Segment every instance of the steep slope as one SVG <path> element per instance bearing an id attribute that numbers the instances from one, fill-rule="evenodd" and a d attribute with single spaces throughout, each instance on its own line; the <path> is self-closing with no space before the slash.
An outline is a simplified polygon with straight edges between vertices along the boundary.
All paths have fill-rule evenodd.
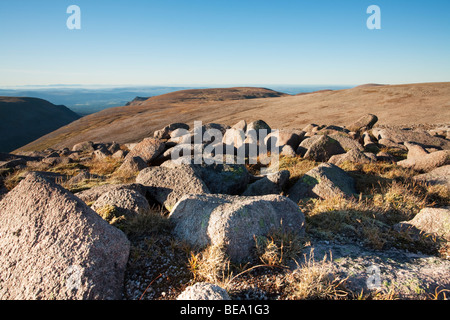
<path id="1" fill-rule="evenodd" d="M 446 83 L 432 83 L 397 85 L 362 86 L 344 90 L 319 92 L 292 96 L 261 88 L 242 88 L 185 90 L 154 97 L 133 105 L 108 109 L 82 118 L 43 137 L 23 147 L 18 151 L 39 150 L 49 147 L 59 148 L 72 146 L 81 141 L 116 141 L 120 143 L 135 142 L 152 135 L 154 131 L 174 122 L 185 122 L 192 126 L 194 121 L 215 122 L 232 125 L 243 119 L 250 121 L 263 118 L 272 128 L 301 128 L 309 123 L 347 125 L 367 113 L 377 114 L 380 124 L 390 125 L 439 124 L 450 120 L 450 82 Z"/>
<path id="2" fill-rule="evenodd" d="M 8 152 L 18 148 L 73 121 L 77 120 L 81 117 L 65 106 L 55 105 L 45 100 L 34 98 L 0 97 L 0 152 Z"/>

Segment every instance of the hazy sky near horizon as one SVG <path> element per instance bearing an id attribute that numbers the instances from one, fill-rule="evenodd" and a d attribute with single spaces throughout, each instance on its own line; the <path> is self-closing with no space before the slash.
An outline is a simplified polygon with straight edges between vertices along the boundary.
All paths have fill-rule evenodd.
<path id="1" fill-rule="evenodd" d="M 64 84 L 149 85 L 305 84 L 355 85 L 366 83 L 402 83 L 450 81 L 450 1 L 438 0 L 341 0 L 281 0 L 275 1 L 253 0 L 162 0 L 158 1 L 118 0 L 16 0 L 0 2 L 0 86 Z M 73 4 L 81 8 L 81 30 L 69 30 L 65 24 L 70 15 L 66 13 L 67 7 Z M 371 4 L 381 7 L 381 30 L 369 30 L 365 23 L 370 16 L 366 11 Z"/>

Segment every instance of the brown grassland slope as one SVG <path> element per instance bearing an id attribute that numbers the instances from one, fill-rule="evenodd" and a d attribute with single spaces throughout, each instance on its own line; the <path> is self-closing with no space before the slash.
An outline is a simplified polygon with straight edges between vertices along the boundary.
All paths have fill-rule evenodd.
<path id="1" fill-rule="evenodd" d="M 344 125 L 349 124 L 365 114 L 372 113 L 378 116 L 380 125 L 400 125 L 409 126 L 417 124 L 439 124 L 447 122 L 450 118 L 450 82 L 445 83 L 432 83 L 397 85 L 365 85 L 346 90 L 330 91 L 322 91 L 315 93 L 295 95 L 289 95 L 262 88 L 240 88 L 185 90 L 154 97 L 132 105 L 107 109 L 75 121 L 19 149 L 18 151 L 43 150 L 49 147 L 56 148 L 71 147 L 78 142 L 90 140 L 96 142 L 115 141 L 119 143 L 135 142 L 152 135 L 154 131 L 174 122 L 183 122 L 192 126 L 194 121 L 213 122 L 232 125 L 243 119 L 250 121 L 264 118 L 272 128 L 301 128 L 310 123 Z"/>

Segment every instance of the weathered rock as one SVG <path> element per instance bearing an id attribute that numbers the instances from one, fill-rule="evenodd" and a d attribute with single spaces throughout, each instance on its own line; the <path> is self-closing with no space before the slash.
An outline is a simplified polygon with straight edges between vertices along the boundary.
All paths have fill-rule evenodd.
<path id="1" fill-rule="evenodd" d="M 240 121 L 231 127 L 231 129 L 242 130 L 244 132 L 246 132 L 247 128 L 247 124 L 245 120 L 242 120 Z"/>
<path id="2" fill-rule="evenodd" d="M 85 141 L 87 142 L 83 142 L 76 144 L 72 147 L 72 151 L 88 152 L 92 152 L 95 151 L 93 142 L 89 141 Z"/>
<path id="3" fill-rule="evenodd" d="M 162 129 L 154 132 L 154 138 L 159 139 L 170 139 L 171 135 L 172 132 L 178 129 L 190 130 L 189 129 L 189 125 L 188 125 L 184 123 L 173 123 L 168 125 Z"/>
<path id="4" fill-rule="evenodd" d="M 246 188 L 250 180 L 249 173 L 245 165 L 235 164 L 213 164 L 209 165 L 203 164 L 201 165 L 194 165 L 194 168 L 198 174 L 208 187 L 211 193 L 236 195 L 242 193 Z"/>
<path id="5" fill-rule="evenodd" d="M 424 182 L 429 185 L 440 185 L 447 186 L 450 190 L 450 165 L 444 165 L 446 166 L 439 167 L 434 169 L 427 173 L 419 175 L 414 177 L 414 180 Z"/>
<path id="6" fill-rule="evenodd" d="M 148 167 L 147 163 L 140 157 L 138 156 L 134 156 L 136 157 L 127 157 L 122 164 L 117 170 L 118 172 L 129 173 L 133 174 L 138 172 L 142 170 L 147 167 Z"/>
<path id="7" fill-rule="evenodd" d="M 282 147 L 280 154 L 282 156 L 293 158 L 297 156 L 296 152 L 290 145 L 286 145 Z"/>
<path id="8" fill-rule="evenodd" d="M 41 163 L 44 163 L 50 166 L 62 165 L 66 165 L 70 163 L 73 163 L 73 159 L 69 157 L 61 157 L 57 156 L 59 157 L 50 157 L 42 159 Z"/>
<path id="9" fill-rule="evenodd" d="M 412 220 L 399 223 L 394 228 L 399 231 L 407 231 L 412 233 L 429 234 L 433 234 L 446 240 L 446 241 L 450 241 L 450 207 L 445 207 L 443 208 L 425 208 L 420 211 Z"/>
<path id="10" fill-rule="evenodd" d="M 246 188 L 250 180 L 250 175 L 245 165 L 237 164 L 219 164 L 215 163 L 211 164 L 194 164 L 192 163 L 179 165 L 172 161 L 167 161 L 162 164 L 163 167 L 171 168 L 175 170 L 179 167 L 185 168 L 189 167 L 196 175 L 199 178 L 204 182 L 210 192 L 216 194 L 224 194 L 237 195 L 242 193 Z"/>
<path id="11" fill-rule="evenodd" d="M 221 139 L 225 135 L 226 131 L 230 129 L 230 126 L 216 123 L 208 123 L 201 126 L 202 127 L 193 128 L 192 133 L 192 138 L 194 142 L 198 141 L 202 143 L 208 143 L 213 141 L 213 137 L 216 133 L 220 133 L 220 135 Z M 216 141 L 214 142 L 218 142 L 220 141 Z"/>
<path id="12" fill-rule="evenodd" d="M 193 137 L 192 133 L 185 129 L 177 129 L 170 133 L 170 137 L 169 142 L 171 142 L 179 144 L 189 144 L 193 141 Z"/>
<path id="13" fill-rule="evenodd" d="M 376 156 L 377 161 L 389 162 L 392 163 L 396 162 L 395 157 L 390 154 L 386 152 L 378 152 Z"/>
<path id="14" fill-rule="evenodd" d="M 335 165 L 330 163 L 324 163 L 309 171 L 287 192 L 290 199 L 297 203 L 302 198 L 318 197 L 323 199 L 327 199 L 339 196 L 342 197 L 347 197 L 356 194 L 354 180 L 344 171 Z"/>
<path id="15" fill-rule="evenodd" d="M 83 170 L 83 171 L 69 179 L 67 182 L 68 184 L 73 185 L 80 183 L 87 180 L 95 180 L 102 179 L 102 177 L 98 175 L 89 173 L 89 171 L 85 170 Z"/>
<path id="16" fill-rule="evenodd" d="M 368 130 L 372 128 L 376 123 L 378 120 L 377 116 L 370 114 L 366 114 L 368 115 L 363 116 L 353 123 L 346 127 L 349 131 L 353 131 L 355 132 Z"/>
<path id="17" fill-rule="evenodd" d="M 23 160 L 25 159 L 13 159 L 5 161 L 0 161 L 0 169 L 4 169 L 13 168 L 20 166 L 23 166 L 27 164 L 27 161 Z"/>
<path id="18" fill-rule="evenodd" d="M 116 143 L 117 142 L 112 142 L 110 146 L 107 148 L 108 152 L 112 155 L 121 150 L 120 148 L 120 144 Z"/>
<path id="19" fill-rule="evenodd" d="M 378 138 L 378 144 L 382 147 L 392 148 L 402 150 L 407 150 L 407 148 L 403 145 L 399 143 L 397 143 L 392 140 L 384 138 L 380 138 L 379 140 Z"/>
<path id="20" fill-rule="evenodd" d="M 149 163 L 155 159 L 163 152 L 164 152 L 165 146 L 164 142 L 163 142 L 158 139 L 150 138 L 146 138 L 139 143 L 127 154 L 126 159 L 138 156 L 142 158 L 145 162 Z"/>
<path id="21" fill-rule="evenodd" d="M 4 196 L 8 193 L 8 189 L 4 186 L 3 181 L 0 180 L 0 202 Z"/>
<path id="22" fill-rule="evenodd" d="M 411 142 L 422 145 L 424 147 L 436 147 L 445 150 L 450 150 L 450 141 L 438 137 L 432 136 L 426 131 L 412 130 L 390 129 L 386 129 L 378 130 L 378 139 L 387 139 L 399 144 L 406 142 Z"/>
<path id="23" fill-rule="evenodd" d="M 32 300 L 63 299 L 121 299 L 122 295 L 124 274 L 129 252 L 129 243 L 126 237 L 120 230 L 111 226 L 80 200 L 64 189 L 36 175 L 30 175 L 4 197 L 0 204 L 0 285 L 0 299 Z"/>
<path id="24" fill-rule="evenodd" d="M 112 158 L 115 159 L 119 160 L 123 160 L 126 156 L 128 152 L 124 150 L 118 150 L 118 151 L 112 154 Z"/>
<path id="25" fill-rule="evenodd" d="M 358 141 L 353 139 L 346 135 L 341 133 L 338 134 L 335 134 L 327 135 L 331 138 L 339 142 L 339 143 L 342 147 L 344 150 L 348 151 L 352 149 L 357 149 L 363 152 L 364 148 Z"/>
<path id="26" fill-rule="evenodd" d="M 186 194 L 195 194 L 210 193 L 209 189 L 203 181 L 197 174 L 191 166 L 187 165 L 179 165 L 173 168 L 163 166 L 159 167 L 149 167 L 142 170 L 136 178 L 136 182 L 145 186 L 149 194 L 162 205 L 163 205 L 170 211 L 179 200 Z"/>
<path id="27" fill-rule="evenodd" d="M 106 158 L 112 154 L 105 148 L 100 148 L 102 149 L 95 150 L 93 153 L 93 158 L 95 158 L 97 160 L 102 160 Z"/>
<path id="28" fill-rule="evenodd" d="M 257 120 L 248 124 L 247 127 L 246 136 L 248 137 L 250 131 L 252 131 L 256 132 L 256 137 L 259 141 L 260 135 L 260 130 L 266 130 L 267 135 L 270 134 L 271 130 L 270 126 L 265 122 L 262 120 Z"/>
<path id="29" fill-rule="evenodd" d="M 328 241 L 314 241 L 312 247 L 303 249 L 306 253 L 311 252 L 310 257 L 306 256 L 304 260 L 300 261 L 300 266 L 298 272 L 302 272 L 301 265 L 313 259 L 321 263 L 325 260 L 333 262 L 320 265 L 332 273 L 339 275 L 340 279 L 346 279 L 345 288 L 355 293 L 365 293 L 384 294 L 388 295 L 395 291 L 396 298 L 403 300 L 411 299 L 417 300 L 434 295 L 441 290 L 450 290 L 450 280 L 449 276 L 450 264 L 449 260 L 423 254 L 410 252 L 393 248 L 382 250 L 372 250 L 365 246 L 354 243 L 336 243 Z"/>
<path id="30" fill-rule="evenodd" d="M 375 145 L 375 141 L 372 138 L 372 137 L 368 131 L 366 131 L 362 134 L 362 138 L 364 147 L 366 147 L 370 146 Z"/>
<path id="31" fill-rule="evenodd" d="M 118 212 L 114 213 L 118 216 L 122 215 L 126 218 L 132 217 L 138 215 L 144 215 L 150 211 L 150 206 L 146 198 L 141 194 L 133 190 L 127 189 L 113 189 L 101 195 L 94 203 L 91 207 L 95 211 L 104 218 L 105 208 L 108 209 L 112 207 Z"/>
<path id="32" fill-rule="evenodd" d="M 241 147 L 244 143 L 246 138 L 245 135 L 245 131 L 241 129 L 237 128 L 231 128 L 226 131 L 223 137 L 222 142 L 227 145 L 231 145 L 237 148 Z"/>
<path id="33" fill-rule="evenodd" d="M 346 162 L 357 163 L 363 164 L 365 163 L 369 163 L 373 161 L 373 159 L 368 156 L 364 153 L 357 149 L 351 149 L 351 150 L 344 154 L 335 155 L 330 158 L 328 162 L 333 164 L 339 166 Z"/>
<path id="34" fill-rule="evenodd" d="M 310 124 L 309 124 L 302 129 L 302 131 L 306 132 L 307 133 L 311 133 L 315 127 L 316 128 L 320 126 L 319 125 L 312 123 Z"/>
<path id="35" fill-rule="evenodd" d="M 223 195 L 204 195 L 186 195 L 177 203 L 168 217 L 175 224 L 174 231 L 175 236 L 193 246 L 201 248 L 209 245 L 222 246 L 232 261 L 237 262 L 248 262 L 252 257 L 255 244 L 255 237 L 266 236 L 275 229 L 281 229 L 301 235 L 304 231 L 304 216 L 296 204 L 287 198 L 277 195 L 268 195 L 260 197 L 247 197 Z"/>
<path id="36" fill-rule="evenodd" d="M 408 148 L 408 152 L 407 159 L 397 162 L 397 166 L 398 165 L 405 168 L 410 168 L 419 171 L 423 171 L 427 172 L 432 170 L 435 168 L 449 164 L 450 164 L 450 150 L 444 150 L 428 153 L 424 148 L 417 144 L 405 143 Z"/>
<path id="37" fill-rule="evenodd" d="M 278 172 L 270 174 L 250 184 L 242 195 L 245 196 L 259 196 L 271 194 L 280 194 L 282 191 L 290 176 L 290 172 L 287 170 L 283 170 Z"/>
<path id="38" fill-rule="evenodd" d="M 345 151 L 342 147 L 339 142 L 325 135 L 323 135 L 318 139 L 311 145 L 306 153 L 305 152 L 304 158 L 316 161 L 327 162 L 333 155 L 345 153 Z"/>
<path id="39" fill-rule="evenodd" d="M 177 300 L 231 300 L 226 290 L 222 288 L 217 285 L 203 282 L 198 282 L 186 288 L 177 298 Z"/>
<path id="40" fill-rule="evenodd" d="M 288 145 L 294 150 L 296 150 L 301 142 L 306 132 L 299 130 L 291 130 L 277 130 L 277 132 L 268 134 L 265 139 L 265 143 L 268 147 L 272 145 L 271 139 L 276 139 L 274 143 L 275 146 L 281 148 Z"/>
<path id="41" fill-rule="evenodd" d="M 102 185 L 94 187 L 90 189 L 75 193 L 76 196 L 84 202 L 89 204 L 94 202 L 102 195 L 113 190 L 118 190 L 123 189 L 132 190 L 137 192 L 144 196 L 146 195 L 146 188 L 142 185 L 138 183 L 133 183 L 131 184 L 118 184 Z"/>
<path id="42" fill-rule="evenodd" d="M 24 172 L 24 178 L 28 176 L 29 175 L 33 175 L 38 176 L 56 184 L 60 184 L 69 180 L 71 178 L 67 175 L 65 175 L 60 173 L 43 171 L 32 171 L 28 172 Z"/>

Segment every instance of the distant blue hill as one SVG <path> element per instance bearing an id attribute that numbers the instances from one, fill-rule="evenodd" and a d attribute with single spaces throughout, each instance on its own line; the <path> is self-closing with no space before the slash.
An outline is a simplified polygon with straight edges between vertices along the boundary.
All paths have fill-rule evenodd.
<path id="1" fill-rule="evenodd" d="M 54 85 L 52 86 L 25 86 L 0 89 L 0 96 L 29 97 L 33 97 L 43 99 L 51 102 L 51 103 L 64 105 L 79 115 L 83 116 L 97 112 L 107 108 L 123 106 L 137 97 L 149 97 L 187 89 L 203 89 L 209 87 L 176 87 L 154 86 L 118 87 L 96 86 L 55 85 Z M 337 90 L 350 88 L 350 86 L 329 86 L 323 85 L 319 86 L 269 85 L 258 85 L 258 87 L 263 87 L 289 94 L 296 94 L 306 92 L 310 92 L 327 89 Z M 219 86 L 209 86 L 210 88 Z"/>

